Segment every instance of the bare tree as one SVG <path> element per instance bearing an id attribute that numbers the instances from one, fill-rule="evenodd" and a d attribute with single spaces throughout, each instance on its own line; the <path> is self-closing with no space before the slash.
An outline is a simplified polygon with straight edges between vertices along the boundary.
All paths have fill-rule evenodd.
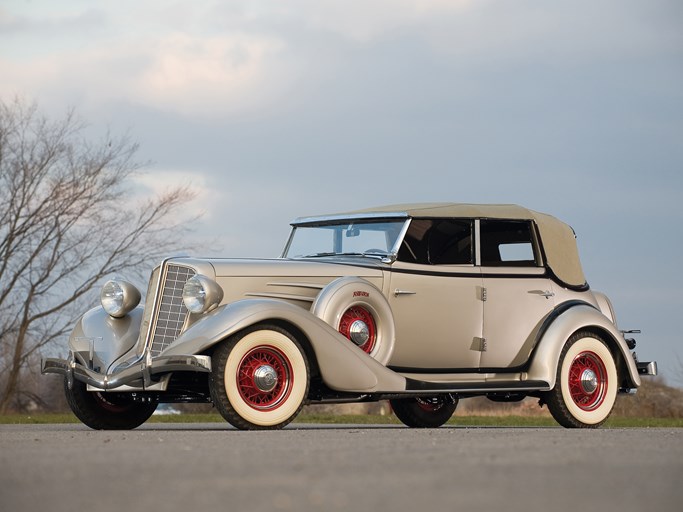
<path id="1" fill-rule="evenodd" d="M 0 412 L 6 411 L 18 394 L 21 374 L 43 349 L 69 332 L 76 318 L 93 299 L 95 288 L 105 276 L 147 268 L 164 253 L 177 248 L 178 228 L 175 212 L 193 196 L 187 187 L 170 189 L 157 198 L 140 198 L 130 190 L 131 180 L 141 167 L 134 159 L 138 146 L 125 137 L 117 138 L 108 135 L 94 145 L 83 138 L 84 126 L 72 112 L 55 121 L 48 119 L 33 105 L 18 99 L 8 103 L 0 101 Z"/>

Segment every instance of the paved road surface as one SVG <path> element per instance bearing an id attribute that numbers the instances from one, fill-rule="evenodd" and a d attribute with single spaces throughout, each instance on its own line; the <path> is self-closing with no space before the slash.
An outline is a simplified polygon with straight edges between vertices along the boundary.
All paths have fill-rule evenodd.
<path id="1" fill-rule="evenodd" d="M 148 424 L 130 432 L 92 431 L 81 425 L 0 425 L 0 510 L 10 512 L 37 511 L 54 512 L 189 511 L 342 511 L 523 511 L 678 511 L 683 509 L 683 429 L 637 429 L 580 431 L 557 428 L 478 428 L 444 427 L 432 430 L 417 430 L 394 426 L 319 426 L 295 425 L 278 432 L 239 432 L 221 424 Z"/>

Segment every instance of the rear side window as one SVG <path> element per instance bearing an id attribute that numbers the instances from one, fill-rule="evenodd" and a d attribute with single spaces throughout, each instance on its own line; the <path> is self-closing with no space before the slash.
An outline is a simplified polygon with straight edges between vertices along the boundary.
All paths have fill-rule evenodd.
<path id="1" fill-rule="evenodd" d="M 481 262 L 482 266 L 538 266 L 538 252 L 535 247 L 531 221 L 485 220 L 481 220 L 480 227 Z"/>

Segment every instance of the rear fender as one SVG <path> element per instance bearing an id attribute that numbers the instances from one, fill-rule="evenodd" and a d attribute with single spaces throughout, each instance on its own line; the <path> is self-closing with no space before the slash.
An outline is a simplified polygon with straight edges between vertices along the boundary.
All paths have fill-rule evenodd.
<path id="1" fill-rule="evenodd" d="M 555 384 L 560 354 L 566 342 L 575 332 L 584 330 L 596 333 L 606 342 L 615 358 L 615 362 L 620 371 L 621 387 L 628 388 L 637 388 L 641 383 L 635 362 L 621 333 L 611 321 L 597 309 L 587 304 L 578 304 L 568 308 L 556 317 L 545 331 L 539 343 L 528 373 L 528 380 L 547 381 L 552 389 Z"/>
<path id="2" fill-rule="evenodd" d="M 176 339 L 177 340 L 160 355 L 202 354 L 232 335 L 256 324 L 275 321 L 289 323 L 302 332 L 306 339 L 300 341 L 307 342 L 315 355 L 317 365 L 323 380 L 327 386 L 334 390 L 365 393 L 376 392 L 395 392 L 406 391 L 406 379 L 388 369 L 368 355 L 329 325 L 306 310 L 286 302 L 269 299 L 247 299 L 218 307 L 193 324 Z"/>

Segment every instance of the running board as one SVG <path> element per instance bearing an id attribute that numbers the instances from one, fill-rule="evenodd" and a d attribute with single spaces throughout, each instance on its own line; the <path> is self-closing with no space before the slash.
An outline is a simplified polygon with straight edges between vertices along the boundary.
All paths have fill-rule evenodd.
<path id="1" fill-rule="evenodd" d="M 424 391 L 445 392 L 468 393 L 510 392 L 533 391 L 546 391 L 550 390 L 550 386 L 548 382 L 538 380 L 516 381 L 494 381 L 475 383 L 453 383 L 429 382 L 406 378 L 406 391 Z"/>

